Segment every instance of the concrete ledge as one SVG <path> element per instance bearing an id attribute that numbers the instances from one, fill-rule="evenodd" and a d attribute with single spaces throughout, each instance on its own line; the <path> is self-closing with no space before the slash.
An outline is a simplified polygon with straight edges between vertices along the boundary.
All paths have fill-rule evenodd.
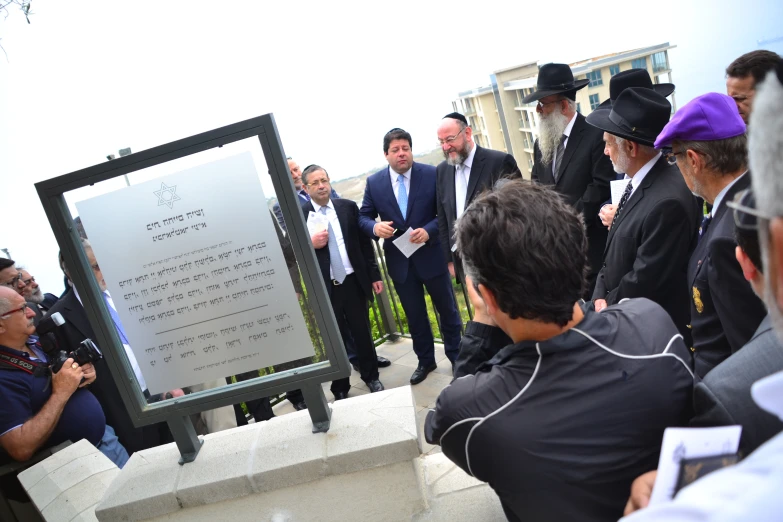
<path id="1" fill-rule="evenodd" d="M 111 483 L 119 475 L 119 469 L 105 456 L 86 440 L 81 440 L 19 474 L 19 479 L 34 504 L 47 522 L 68 522 L 74 520 L 95 520 L 94 509 Z"/>
<path id="2" fill-rule="evenodd" d="M 97 518 L 103 522 L 145 520 L 197 507 L 280 490 L 319 480 L 335 480 L 335 476 L 402 463 L 410 466 L 420 453 L 411 387 L 407 386 L 339 401 L 334 404 L 330 431 L 325 434 L 313 434 L 309 413 L 302 411 L 275 418 L 270 421 L 208 435 L 196 461 L 182 466 L 178 464 L 179 453 L 173 444 L 135 453 L 106 493 L 96 510 Z M 417 489 L 415 472 L 411 477 Z M 301 501 L 292 499 L 295 505 Z"/>

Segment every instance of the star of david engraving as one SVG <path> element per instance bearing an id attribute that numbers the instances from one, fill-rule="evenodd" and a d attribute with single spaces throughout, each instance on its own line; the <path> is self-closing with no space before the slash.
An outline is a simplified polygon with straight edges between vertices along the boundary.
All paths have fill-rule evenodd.
<path id="1" fill-rule="evenodd" d="M 153 191 L 154 195 L 158 197 L 158 206 L 167 205 L 171 209 L 173 209 L 173 203 L 182 199 L 176 195 L 176 185 L 169 187 L 165 183 L 161 183 L 161 189 L 158 191 Z"/>

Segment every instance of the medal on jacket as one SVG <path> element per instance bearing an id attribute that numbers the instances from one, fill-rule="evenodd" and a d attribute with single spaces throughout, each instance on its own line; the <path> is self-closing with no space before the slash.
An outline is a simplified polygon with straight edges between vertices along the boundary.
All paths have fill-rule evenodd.
<path id="1" fill-rule="evenodd" d="M 703 313 L 704 307 L 704 305 L 701 299 L 700 292 L 694 285 L 693 290 L 693 299 L 696 310 L 699 314 Z"/>

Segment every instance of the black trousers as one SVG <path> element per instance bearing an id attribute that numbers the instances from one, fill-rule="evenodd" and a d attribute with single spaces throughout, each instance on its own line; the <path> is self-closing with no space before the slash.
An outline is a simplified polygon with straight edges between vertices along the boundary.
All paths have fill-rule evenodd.
<path id="1" fill-rule="evenodd" d="M 358 280 L 354 274 L 349 274 L 341 285 L 331 285 L 331 302 L 338 325 L 341 332 L 349 332 L 353 338 L 362 380 L 366 382 L 377 380 L 379 376 L 376 350 L 372 339 L 371 330 L 368 314 L 369 310 L 369 305 L 366 295 L 360 286 Z M 331 391 L 347 391 L 350 387 L 349 378 L 332 381 Z M 342 342 L 346 343 L 345 335 Z"/>

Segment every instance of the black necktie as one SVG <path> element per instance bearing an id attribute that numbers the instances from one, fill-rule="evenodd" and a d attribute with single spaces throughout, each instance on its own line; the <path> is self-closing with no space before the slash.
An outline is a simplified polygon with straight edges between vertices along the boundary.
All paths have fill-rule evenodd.
<path id="1" fill-rule="evenodd" d="M 612 228 L 619 217 L 622 210 L 624 206 L 627 202 L 630 197 L 632 190 L 632 182 L 629 180 L 623 193 L 617 209 L 616 211 L 610 228 Z"/>
<path id="2" fill-rule="evenodd" d="M 565 145 L 564 147 L 565 140 L 569 137 L 564 134 L 561 138 L 560 142 L 556 150 L 556 156 L 554 168 L 554 177 L 556 184 L 559 178 L 559 172 L 561 169 L 561 165 L 563 158 Z"/>
<path id="3" fill-rule="evenodd" d="M 311 199 L 309 195 L 306 191 L 307 190 L 302 189 L 299 193 L 305 198 L 308 203 Z"/>

